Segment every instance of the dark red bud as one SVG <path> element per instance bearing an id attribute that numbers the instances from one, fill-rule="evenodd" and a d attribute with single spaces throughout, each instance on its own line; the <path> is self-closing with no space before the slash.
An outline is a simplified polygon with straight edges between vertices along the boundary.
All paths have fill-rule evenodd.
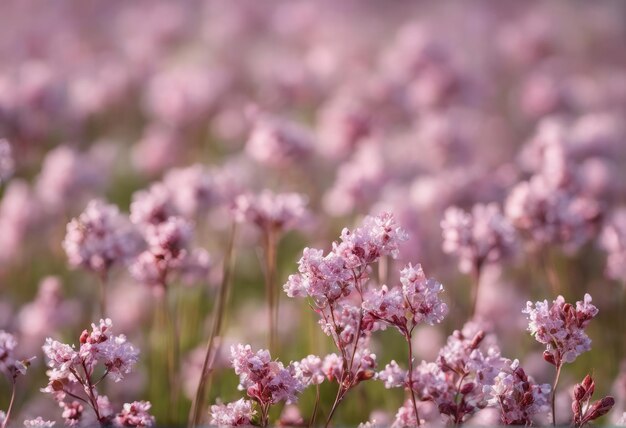
<path id="1" fill-rule="evenodd" d="M 79 340 L 81 344 L 85 344 L 86 343 L 89 336 L 89 334 L 87 330 L 83 330 L 83 332 L 82 332 Z"/>
<path id="2" fill-rule="evenodd" d="M 472 340 L 471 345 L 471 349 L 475 349 L 478 347 L 485 337 L 485 335 L 484 331 L 480 330 L 480 331 L 476 333 L 476 334 Z"/>
<path id="3" fill-rule="evenodd" d="M 547 362 L 556 366 L 556 362 L 554 356 L 548 351 L 544 351 L 543 356 L 544 360 Z"/>
<path id="4" fill-rule="evenodd" d="M 475 387 L 475 383 L 471 382 L 463 385 L 460 390 L 461 394 L 467 394 L 473 391 Z"/>

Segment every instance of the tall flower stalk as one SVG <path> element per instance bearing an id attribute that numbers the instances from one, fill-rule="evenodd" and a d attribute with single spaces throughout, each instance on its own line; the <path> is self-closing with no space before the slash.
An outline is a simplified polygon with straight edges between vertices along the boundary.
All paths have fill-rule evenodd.
<path id="1" fill-rule="evenodd" d="M 201 417 L 203 413 L 204 401 L 207 395 L 207 388 L 210 384 L 214 369 L 213 365 L 215 356 L 219 350 L 215 345 L 215 341 L 221 334 L 223 324 L 225 316 L 228 298 L 232 284 L 232 279 L 235 262 L 235 243 L 237 227 L 235 222 L 233 223 L 223 264 L 223 274 L 217 296 L 217 302 L 213 312 L 213 316 L 211 326 L 211 331 L 207 343 L 200 377 L 190 411 L 188 425 L 190 427 L 194 427 L 201 423 Z"/>
<path id="2" fill-rule="evenodd" d="M 524 311 L 529 321 L 528 329 L 537 341 L 546 345 L 546 349 L 543 354 L 544 360 L 555 366 L 556 370 L 551 399 L 552 415 L 552 425 L 556 426 L 556 393 L 562 369 L 564 363 L 572 363 L 581 354 L 591 349 L 591 340 L 584 331 L 589 323 L 598 313 L 598 309 L 591 303 L 592 299 L 589 294 L 585 294 L 583 301 L 578 301 L 575 306 L 565 302 L 564 298 L 560 295 L 550 306 L 546 300 L 533 303 L 529 301 Z"/>

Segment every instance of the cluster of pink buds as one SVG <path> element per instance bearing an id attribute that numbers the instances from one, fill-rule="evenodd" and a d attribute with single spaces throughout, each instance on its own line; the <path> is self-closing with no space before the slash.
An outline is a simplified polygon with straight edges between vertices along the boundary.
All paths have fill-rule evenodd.
<path id="1" fill-rule="evenodd" d="M 271 406 L 283 401 L 288 404 L 296 402 L 299 395 L 305 387 L 297 377 L 293 366 L 286 367 L 280 362 L 271 360 L 271 356 L 267 350 L 252 351 L 250 345 L 243 345 L 231 346 L 231 359 L 233 368 L 240 379 L 239 389 L 244 390 L 251 399 L 258 404 L 261 412 L 261 426 L 268 426 L 268 413 Z M 224 406 L 214 406 L 212 419 L 216 421 L 225 420 L 250 420 L 244 415 L 252 416 L 250 408 L 244 400 Z"/>
<path id="2" fill-rule="evenodd" d="M 515 243 L 515 230 L 508 220 L 503 216 L 499 207 L 495 204 L 475 204 L 470 212 L 466 212 L 457 207 L 451 207 L 446 210 L 441 225 L 443 232 L 443 252 L 456 255 L 459 260 L 459 268 L 463 273 L 480 272 L 483 264 L 497 262 L 512 251 Z"/>
<path id="3" fill-rule="evenodd" d="M 10 179 L 14 172 L 15 164 L 11 147 L 9 143 L 6 139 L 0 138 L 0 183 L 3 183 Z"/>
<path id="4" fill-rule="evenodd" d="M 93 410 L 98 423 L 102 426 L 110 425 L 140 427 L 154 425 L 154 419 L 147 412 L 150 407 L 149 403 L 137 402 L 125 405 L 120 413 L 115 414 L 107 397 L 98 393 L 97 386 L 108 377 L 117 382 L 121 381 L 125 374 L 129 373 L 138 359 L 138 350 L 126 340 L 125 335 L 114 335 L 110 318 L 93 325 L 91 331 L 84 330 L 80 337 L 80 346 L 77 351 L 75 347 L 47 338 L 43 350 L 48 359 L 48 369 L 49 384 L 41 391 L 53 395 L 63 410 L 62 415 L 68 425 L 73 426 L 84 421 L 85 404 Z"/>
<path id="5" fill-rule="evenodd" d="M 586 375 L 582 382 L 574 387 L 572 407 L 573 417 L 573 426 L 577 428 L 581 427 L 592 421 L 606 414 L 611 410 L 615 403 L 615 399 L 610 396 L 605 397 L 592 403 L 591 401 L 595 388 L 595 383 L 590 375 Z"/>
<path id="6" fill-rule="evenodd" d="M 211 263 L 209 254 L 205 250 L 198 248 L 191 248 L 193 226 L 190 221 L 176 214 L 177 210 L 171 203 L 170 192 L 161 184 L 155 184 L 147 191 L 142 191 L 135 194 L 131 206 L 130 218 L 140 230 L 147 245 L 146 249 L 137 256 L 130 267 L 130 272 L 138 281 L 155 287 L 155 292 L 161 292 L 165 290 L 171 274 L 178 274 L 191 281 L 206 277 Z"/>
<path id="7" fill-rule="evenodd" d="M 487 391 L 494 385 L 496 378 L 500 371 L 508 361 L 500 355 L 500 351 L 496 345 L 488 345 L 484 351 L 480 348 L 486 337 L 485 333 L 472 324 L 467 324 L 462 331 L 457 330 L 449 337 L 446 345 L 440 350 L 439 355 L 435 363 L 422 362 L 414 373 L 412 379 L 412 387 L 418 394 L 421 399 L 431 401 L 436 404 L 439 412 L 451 422 L 457 424 L 462 423 L 479 410 L 487 407 L 489 397 Z"/>
<path id="8" fill-rule="evenodd" d="M 504 366 L 496 377 L 493 385 L 484 387 L 484 391 L 490 396 L 489 404 L 494 407 L 500 409 L 500 417 L 503 425 L 531 425 L 535 416 L 547 412 L 549 408 L 548 401 L 551 386 L 546 384 L 540 385 L 535 383 L 520 366 L 517 359 Z"/>
<path id="9" fill-rule="evenodd" d="M 67 230 L 63 245 L 71 266 L 76 267 L 81 266 L 94 272 L 105 278 L 109 270 L 115 263 L 124 263 L 137 254 L 141 247 L 141 238 L 126 216 L 121 214 L 117 206 L 109 204 L 99 199 L 90 201 L 84 212 L 78 217 L 72 220 L 67 226 Z"/>
<path id="10" fill-rule="evenodd" d="M 529 322 L 528 330 L 535 338 L 539 342 L 546 345 L 546 349 L 543 354 L 546 361 L 558 367 L 565 363 L 571 363 L 581 354 L 591 349 L 591 340 L 584 331 L 591 320 L 598 314 L 598 309 L 591 303 L 592 299 L 589 294 L 585 294 L 583 301 L 578 301 L 575 306 L 565 302 L 564 298 L 560 295 L 550 306 L 547 301 L 527 302 L 527 307 L 522 312 L 526 314 Z"/>

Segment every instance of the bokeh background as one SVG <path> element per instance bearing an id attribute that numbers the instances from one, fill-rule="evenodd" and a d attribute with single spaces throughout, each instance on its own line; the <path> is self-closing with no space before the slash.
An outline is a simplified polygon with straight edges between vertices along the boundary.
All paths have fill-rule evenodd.
<path id="1" fill-rule="evenodd" d="M 471 281 L 443 251 L 440 224 L 445 208 L 492 201 L 504 206 L 514 186 L 536 173 L 544 139 L 559 138 L 568 167 L 583 182 L 581 193 L 598 203 L 602 217 L 574 247 L 548 242 L 540 252 L 529 238 L 508 262 L 488 267 L 482 278 L 477 312 L 498 339 L 504 356 L 517 357 L 539 382 L 552 382 L 552 367 L 541 359 L 542 348 L 527 334 L 523 309 L 527 300 L 553 299 L 557 291 L 573 303 L 589 291 L 601 313 L 588 329 L 594 348 L 564 370 L 560 413 L 569 412 L 568 387 L 593 372 L 599 393 L 614 392 L 620 416 L 626 400 L 626 374 L 619 375 L 624 352 L 624 280 L 606 275 L 607 250 L 600 245 L 601 228 L 626 199 L 626 3 L 619 1 L 526 2 L 344 1 L 54 1 L 7 0 L 0 3 L 0 135 L 11 143 L 16 168 L 12 178 L 3 182 L 0 217 L 0 328 L 16 333 L 24 356 L 37 355 L 30 373 L 20 381 L 15 418 L 40 416 L 59 420 L 58 404 L 38 390 L 47 384 L 41 344 L 49 336 L 75 343 L 81 331 L 98 317 L 97 277 L 83 270 L 70 268 L 62 246 L 66 225 L 93 197 L 103 197 L 127 213 L 133 194 L 178 169 L 200 164 L 219 198 L 195 214 L 194 244 L 211 253 L 212 267 L 205 279 L 171 284 L 170 303 L 180 316 L 181 394 L 175 407 L 168 406 L 169 391 L 150 341 L 154 328 L 154 290 L 134 280 L 123 266 L 111 271 L 106 302 L 117 329 L 143 350 L 137 370 L 124 383 L 104 385 L 115 403 L 142 398 L 150 400 L 158 422 L 184 425 L 200 370 L 233 215 L 228 206 L 243 191 L 299 192 L 307 197 L 312 217 L 305 228 L 287 233 L 279 242 L 276 282 L 283 285 L 306 246 L 328 250 L 343 228 L 355 226 L 364 215 L 391 209 L 411 236 L 398 260 L 388 266 L 393 279 L 404 262 L 421 263 L 428 274 L 445 285 L 450 314 L 441 326 L 419 328 L 414 341 L 418 359 L 433 360 L 448 335 L 468 319 Z M 233 288 L 227 310 L 219 364 L 207 403 L 238 400 L 237 378 L 228 366 L 227 347 L 238 342 L 267 347 L 261 237 L 254 225 L 243 224 L 237 239 Z M 289 299 L 280 291 L 279 359 L 286 362 L 332 351 L 332 342 L 318 329 L 316 316 L 304 301 Z M 353 425 L 367 420 L 372 411 L 396 412 L 404 394 L 372 380 L 353 391 L 337 412 L 336 423 Z M 372 346 L 381 368 L 393 358 L 403 362 L 404 346 L 399 334 L 376 334 Z M 329 411 L 337 385 L 323 384 L 321 414 Z M 312 412 L 315 391 L 306 390 L 299 404 L 303 416 Z M 9 401 L 10 385 L 1 380 L 0 409 Z M 193 185 L 180 178 L 173 186 L 175 193 Z M 558 290 L 550 286 L 550 274 L 558 278 Z"/>

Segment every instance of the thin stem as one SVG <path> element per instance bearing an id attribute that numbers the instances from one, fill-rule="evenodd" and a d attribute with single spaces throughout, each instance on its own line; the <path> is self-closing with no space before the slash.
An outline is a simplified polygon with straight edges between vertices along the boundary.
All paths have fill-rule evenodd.
<path id="1" fill-rule="evenodd" d="M 16 392 L 16 384 L 15 379 L 13 379 L 12 386 L 12 392 L 9 407 L 8 407 L 4 421 L 2 425 L 2 428 L 6 428 L 7 425 L 10 418 L 12 409 L 14 404 Z"/>
<path id="2" fill-rule="evenodd" d="M 264 249 L 265 255 L 265 282 L 268 307 L 269 348 L 271 353 L 276 353 L 277 337 L 276 329 L 278 316 L 278 308 L 279 294 L 277 293 L 275 281 L 276 273 L 276 232 L 270 224 L 264 235 L 265 241 Z"/>
<path id="3" fill-rule="evenodd" d="M 172 412 L 175 412 L 175 402 L 176 378 L 175 345 L 173 344 L 175 341 L 173 327 L 173 322 L 170 315 L 168 300 L 169 294 L 168 287 L 164 286 L 165 291 L 161 298 L 160 302 L 161 306 L 160 309 L 163 315 L 165 334 L 165 349 L 167 366 L 168 384 L 169 382 L 168 392 L 169 406 Z"/>
<path id="4" fill-rule="evenodd" d="M 98 274 L 99 280 L 99 303 L 100 315 L 101 319 L 106 319 L 107 310 L 106 297 L 106 285 L 108 281 L 108 275 L 106 270 Z"/>
<path id="5" fill-rule="evenodd" d="M 213 349 L 214 341 L 221 333 L 227 302 L 232 281 L 232 273 L 234 266 L 235 254 L 234 245 L 236 234 L 236 223 L 233 223 L 227 249 L 223 263 L 223 277 L 218 291 L 217 304 L 213 312 L 212 326 L 210 334 L 207 342 L 201 375 L 191 409 L 188 426 L 193 427 L 199 424 L 201 415 L 203 410 L 203 405 L 207 392 L 207 385 L 213 372 L 213 359 L 211 356 L 218 351 Z"/>
<path id="6" fill-rule="evenodd" d="M 471 294 L 472 304 L 471 308 L 470 319 L 472 319 L 475 317 L 478 303 L 480 282 L 481 270 L 481 263 L 477 263 L 472 269 L 471 273 L 472 281 L 472 290 Z"/>
<path id="7" fill-rule="evenodd" d="M 556 397 L 556 391 L 558 384 L 560 376 L 562 366 L 562 362 L 561 364 L 557 365 L 557 368 L 555 380 L 553 385 L 551 397 L 552 419 L 552 425 L 556 427 L 556 416 L 555 411 L 556 407 L 555 403 Z"/>
<path id="8" fill-rule="evenodd" d="M 420 425 L 420 417 L 418 411 L 416 399 L 415 395 L 415 391 L 413 389 L 413 354 L 411 337 L 410 334 L 405 335 L 408 345 L 408 368 L 409 388 L 412 402 L 415 413 L 418 428 Z"/>
<path id="9" fill-rule="evenodd" d="M 316 395 L 314 409 L 308 425 L 309 428 L 313 426 L 314 426 L 318 409 L 319 405 L 320 397 L 320 389 L 319 384 L 316 384 Z"/>
<path id="10" fill-rule="evenodd" d="M 330 422 L 338 406 L 338 405 L 343 398 L 344 393 L 345 395 L 343 384 L 343 379 L 344 377 L 342 373 L 342 381 L 340 385 L 334 402 L 325 424 L 325 428 L 327 428 L 330 424 Z"/>

